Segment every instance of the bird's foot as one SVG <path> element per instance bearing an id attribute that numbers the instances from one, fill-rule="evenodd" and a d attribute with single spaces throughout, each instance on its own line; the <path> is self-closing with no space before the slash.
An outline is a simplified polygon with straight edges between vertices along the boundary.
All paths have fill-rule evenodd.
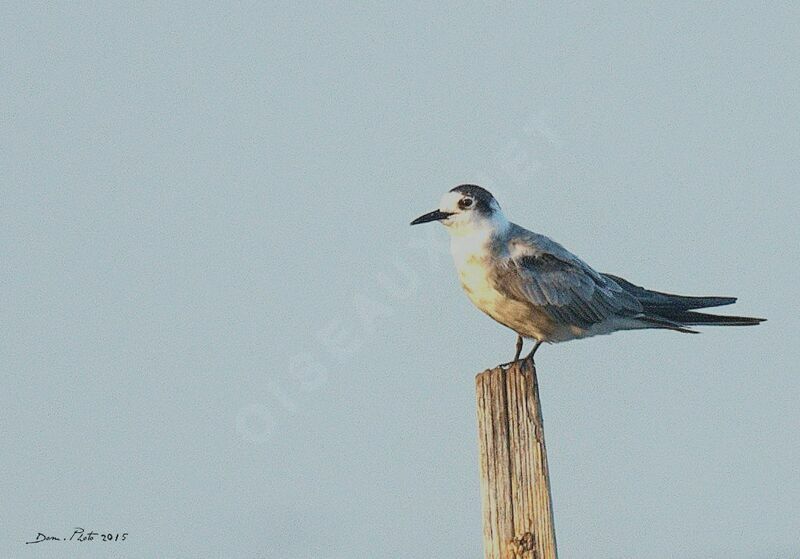
<path id="1" fill-rule="evenodd" d="M 534 368 L 535 366 L 535 357 L 534 357 L 537 350 L 543 342 L 541 340 L 537 340 L 537 341 L 534 346 L 530 353 L 524 358 L 524 361 L 529 362 Z"/>
<path id="2" fill-rule="evenodd" d="M 523 347 L 523 339 L 521 335 L 518 335 L 515 348 L 516 350 L 514 358 L 510 361 L 506 363 L 501 364 L 499 368 L 506 369 L 512 365 L 518 362 L 520 357 L 521 352 Z"/>

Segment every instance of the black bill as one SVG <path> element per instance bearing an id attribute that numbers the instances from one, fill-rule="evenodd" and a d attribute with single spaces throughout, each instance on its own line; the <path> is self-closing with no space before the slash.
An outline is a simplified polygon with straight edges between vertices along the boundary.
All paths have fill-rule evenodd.
<path id="1" fill-rule="evenodd" d="M 414 225 L 434 221 L 439 221 L 447 218 L 452 215 L 452 213 L 435 210 L 419 217 L 413 220 L 409 225 Z"/>

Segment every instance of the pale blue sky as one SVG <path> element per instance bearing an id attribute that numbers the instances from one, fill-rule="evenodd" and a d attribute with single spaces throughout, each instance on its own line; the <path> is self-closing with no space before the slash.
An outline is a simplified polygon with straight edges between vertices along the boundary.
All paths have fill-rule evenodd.
<path id="1" fill-rule="evenodd" d="M 800 391 L 797 302 L 799 248 L 800 48 L 797 5 L 716 4 L 507 6 L 331 3 L 299 5 L 160 3 L 33 4 L 19 1 L 0 8 L 0 311 L 1 557 L 131 557 L 292 559 L 482 557 L 473 374 L 511 357 L 515 335 L 473 309 L 458 287 L 441 226 L 408 228 L 409 220 L 434 208 L 442 192 L 461 182 L 477 182 L 493 191 L 512 220 L 557 239 L 595 267 L 658 290 L 741 298 L 728 312 L 769 318 L 756 329 L 708 329 L 698 337 L 666 332 L 635 332 L 542 348 L 538 355 L 558 539 L 562 558 L 788 559 L 800 556 Z M 74 527 L 130 534 L 126 542 L 23 544 L 38 532 L 67 537 Z"/>

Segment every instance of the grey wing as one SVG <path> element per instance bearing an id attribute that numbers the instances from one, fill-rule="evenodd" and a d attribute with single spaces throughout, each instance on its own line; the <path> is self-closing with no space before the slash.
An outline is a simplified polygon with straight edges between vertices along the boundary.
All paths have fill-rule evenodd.
<path id="1" fill-rule="evenodd" d="M 610 279 L 600 275 L 576 257 L 567 258 L 544 252 L 536 254 L 528 254 L 510 258 L 498 271 L 497 288 L 510 297 L 537 305 L 559 323 L 586 328 L 601 322 L 612 316 L 634 316 L 642 314 L 642 306 L 637 300 Z"/>

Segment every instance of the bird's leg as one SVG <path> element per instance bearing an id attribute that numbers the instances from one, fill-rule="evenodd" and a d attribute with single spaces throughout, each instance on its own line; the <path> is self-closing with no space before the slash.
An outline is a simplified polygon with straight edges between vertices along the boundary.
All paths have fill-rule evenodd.
<path id="1" fill-rule="evenodd" d="M 516 344 L 516 352 L 514 357 L 512 361 L 505 363 L 500 365 L 501 368 L 505 368 L 511 365 L 519 360 L 523 346 L 523 339 L 521 335 L 518 334 Z"/>
<path id="2" fill-rule="evenodd" d="M 526 357 L 525 360 L 531 360 L 535 365 L 534 356 L 535 353 L 539 347 L 543 342 L 541 340 L 537 340 L 533 348 L 530 352 Z"/>

